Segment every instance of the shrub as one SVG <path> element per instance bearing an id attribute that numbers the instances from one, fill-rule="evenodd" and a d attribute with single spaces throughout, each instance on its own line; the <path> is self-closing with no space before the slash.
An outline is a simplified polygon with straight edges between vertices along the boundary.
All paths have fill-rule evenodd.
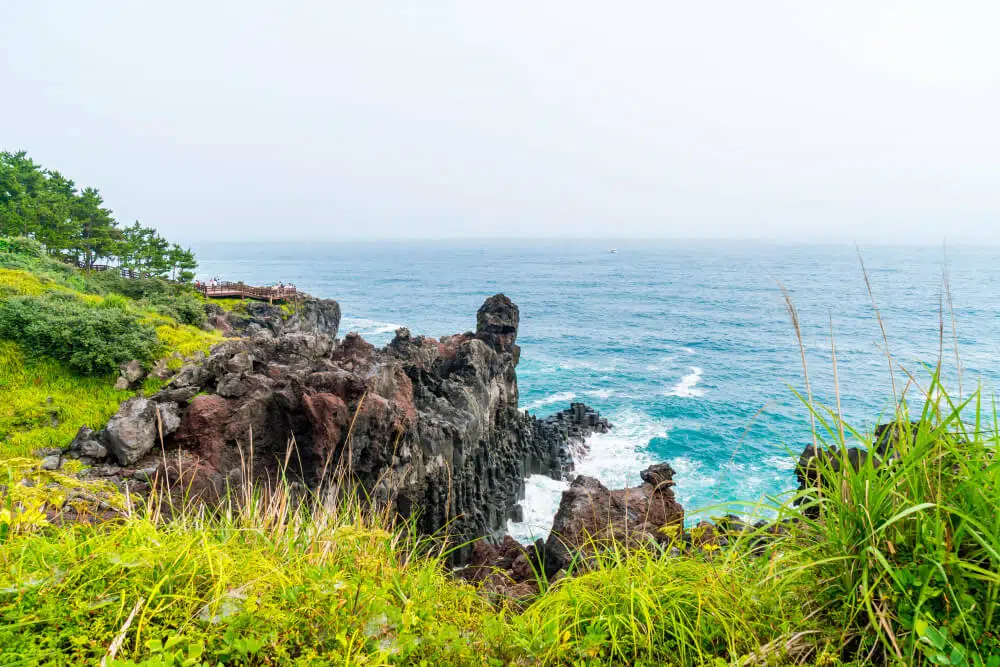
<path id="1" fill-rule="evenodd" d="M 25 237 L 0 237 L 0 253 L 9 253 L 31 257 L 42 257 L 44 254 L 44 248 L 42 244 L 33 239 Z"/>
<path id="2" fill-rule="evenodd" d="M 178 320 L 182 323 L 197 326 L 201 325 L 205 318 L 203 300 L 189 287 L 157 278 L 127 279 L 113 272 L 103 272 L 91 276 L 90 282 L 94 288 L 105 294 L 112 293 L 121 294 L 135 301 L 138 307 Z"/>
<path id="3" fill-rule="evenodd" d="M 140 322 L 138 316 L 119 308 L 94 308 L 74 296 L 51 293 L 37 296 L 16 296 L 0 303 L 0 337 L 20 343 L 28 354 L 46 356 L 65 361 L 73 369 L 84 374 L 97 375 L 115 372 L 119 364 L 134 359 L 149 361 L 159 348 L 155 328 Z"/>

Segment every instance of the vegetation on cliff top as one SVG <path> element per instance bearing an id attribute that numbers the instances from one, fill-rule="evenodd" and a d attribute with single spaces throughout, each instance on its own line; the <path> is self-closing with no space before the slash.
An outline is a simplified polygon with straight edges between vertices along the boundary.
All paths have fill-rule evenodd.
<path id="1" fill-rule="evenodd" d="M 391 527 L 388 516 L 366 509 L 349 495 L 297 509 L 287 489 L 261 491 L 208 514 L 192 505 L 164 521 L 153 504 L 125 509 L 122 519 L 102 524 L 18 528 L 0 538 L 0 645 L 22 664 L 93 664 L 114 649 L 114 665 L 323 664 L 587 665 L 592 664 L 687 665 L 999 665 L 1000 657 L 996 618 L 1000 607 L 1000 473 L 995 456 L 998 435 L 984 427 L 977 397 L 955 406 L 941 393 L 920 416 L 911 437 L 900 441 L 898 459 L 887 469 L 824 466 L 821 472 L 833 493 L 804 492 L 799 498 L 823 506 L 817 518 L 806 518 L 791 496 L 776 510 L 778 519 L 796 517 L 782 536 L 763 542 L 755 531 L 738 536 L 728 545 L 690 546 L 678 535 L 672 544 L 629 551 L 611 548 L 585 572 L 542 584 L 540 596 L 518 605 L 493 606 L 473 586 L 450 577 L 437 540 L 419 536 L 411 525 Z M 831 423 L 830 443 L 840 442 L 839 428 Z"/>
<path id="2" fill-rule="evenodd" d="M 99 427 L 116 411 L 119 404 L 133 393 L 114 389 L 119 364 L 137 359 L 150 368 L 160 359 L 166 366 L 179 367 L 182 359 L 206 351 L 223 338 L 219 333 L 200 329 L 204 316 L 203 298 L 188 287 L 158 279 L 126 279 L 108 272 L 89 274 L 44 255 L 34 240 L 0 239 L 7 242 L 0 254 L 0 456 L 27 456 L 39 449 L 68 445 L 81 425 Z M 149 378 L 147 389 L 153 389 L 158 380 Z"/>

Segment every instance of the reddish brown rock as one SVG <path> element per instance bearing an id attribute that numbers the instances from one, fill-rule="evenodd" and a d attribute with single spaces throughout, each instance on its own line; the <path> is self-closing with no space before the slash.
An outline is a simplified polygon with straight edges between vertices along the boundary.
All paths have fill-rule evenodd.
<path id="1" fill-rule="evenodd" d="M 182 416 L 180 427 L 174 437 L 174 443 L 198 454 L 211 465 L 217 468 L 220 464 L 223 451 L 227 443 L 227 432 L 231 425 L 229 421 L 231 412 L 231 405 L 227 399 L 214 394 L 196 396 Z"/>
<path id="2" fill-rule="evenodd" d="M 676 500 L 672 491 L 674 471 L 667 464 L 659 464 L 642 471 L 643 484 L 635 488 L 610 490 L 594 478 L 582 476 L 576 478 L 569 489 L 564 492 L 546 546 L 545 568 L 550 573 L 567 568 L 578 555 L 585 561 L 603 547 L 613 542 L 628 547 L 669 541 L 673 532 L 670 527 L 683 525 L 684 510 Z"/>
<path id="3" fill-rule="evenodd" d="M 402 517 L 416 516 L 417 526 L 429 534 L 441 534 L 443 528 L 459 544 L 483 537 L 499 539 L 523 492 L 523 479 L 533 471 L 559 476 L 571 466 L 571 443 L 581 443 L 589 433 L 609 428 L 595 413 L 578 404 L 551 419 L 539 420 L 519 410 L 516 372 L 518 309 L 505 295 L 488 298 L 477 314 L 477 332 L 445 337 L 437 341 L 400 330 L 388 347 L 377 349 L 353 332 L 340 341 L 301 329 L 286 331 L 268 319 L 269 334 L 258 322 L 252 336 L 216 345 L 208 359 L 185 365 L 165 389 L 148 400 L 181 414 L 179 430 L 165 441 L 166 449 L 179 448 L 199 457 L 198 479 L 243 480 L 244 470 L 255 479 L 286 477 L 315 488 L 346 470 L 373 501 L 391 503 Z M 471 546 L 456 551 L 457 561 L 469 556 Z M 529 554 L 531 569 L 537 570 L 540 557 Z"/>
<path id="4" fill-rule="evenodd" d="M 320 460 L 324 461 L 324 465 L 329 462 L 341 441 L 343 425 L 348 422 L 348 413 L 347 406 L 341 398 L 333 394 L 327 393 L 303 394 L 303 406 L 312 426 L 313 442 L 312 453 Z"/>

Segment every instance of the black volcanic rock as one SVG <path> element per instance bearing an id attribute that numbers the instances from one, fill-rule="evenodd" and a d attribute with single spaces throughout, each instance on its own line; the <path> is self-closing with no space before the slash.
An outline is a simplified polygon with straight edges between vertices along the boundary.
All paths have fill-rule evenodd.
<path id="1" fill-rule="evenodd" d="M 279 336 L 288 333 L 310 333 L 323 334 L 332 338 L 337 337 L 341 316 L 339 302 L 331 299 L 320 299 L 301 293 L 295 300 L 283 305 L 248 300 L 239 305 L 237 309 L 226 311 L 217 304 L 209 302 L 205 307 L 209 327 L 244 336 L 265 335 Z"/>
<path id="2" fill-rule="evenodd" d="M 876 469 L 880 468 L 888 461 L 898 457 L 897 447 L 906 439 L 912 438 L 918 424 L 894 421 L 876 426 L 870 448 L 852 447 L 843 448 L 835 446 L 827 448 L 817 448 L 811 444 L 805 447 L 796 466 L 795 470 L 800 492 L 812 489 L 821 492 L 823 484 L 821 471 L 826 469 L 838 474 L 845 465 L 856 472 L 869 463 Z M 795 501 L 801 505 L 812 497 L 808 494 L 804 494 Z M 814 517 L 818 515 L 818 507 L 809 507 L 806 513 Z"/>
<path id="3" fill-rule="evenodd" d="M 484 536 L 499 541 L 509 517 L 516 514 L 527 475 L 537 471 L 559 477 L 572 468 L 573 455 L 591 433 L 606 431 L 611 425 L 582 403 L 542 420 L 519 410 L 516 373 L 518 308 L 501 294 L 489 298 L 478 311 L 476 331 L 435 339 L 400 329 L 390 344 L 379 350 L 354 333 L 339 341 L 310 329 L 336 327 L 340 308 L 317 302 L 291 326 L 286 319 L 277 334 L 257 323 L 255 335 L 218 344 L 207 359 L 185 365 L 164 390 L 148 399 L 164 414 L 180 414 L 180 424 L 166 437 L 166 449 L 180 449 L 195 459 L 196 480 L 177 471 L 161 470 L 162 478 L 200 485 L 208 496 L 252 467 L 254 476 L 277 477 L 287 461 L 287 473 L 314 487 L 336 478 L 338 471 L 349 471 L 373 499 L 393 503 L 400 515 L 413 516 L 422 530 L 434 534 L 446 527 L 459 543 Z M 129 418 L 127 409 L 113 418 L 119 423 Z"/>

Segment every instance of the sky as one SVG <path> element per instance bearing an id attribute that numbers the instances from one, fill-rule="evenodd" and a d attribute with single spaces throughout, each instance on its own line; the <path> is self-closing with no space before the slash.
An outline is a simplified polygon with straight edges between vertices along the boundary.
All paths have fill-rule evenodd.
<path id="1" fill-rule="evenodd" d="M 502 3 L 433 0 L 140 2 L 0 0 L 0 150 L 21 150 L 84 185 L 96 185 L 122 222 L 138 219 L 176 240 L 310 240 L 531 237 L 564 238 L 736 238 L 865 243 L 1000 243 L 1000 4 L 991 0 L 671 1 L 510 0 Z"/>

